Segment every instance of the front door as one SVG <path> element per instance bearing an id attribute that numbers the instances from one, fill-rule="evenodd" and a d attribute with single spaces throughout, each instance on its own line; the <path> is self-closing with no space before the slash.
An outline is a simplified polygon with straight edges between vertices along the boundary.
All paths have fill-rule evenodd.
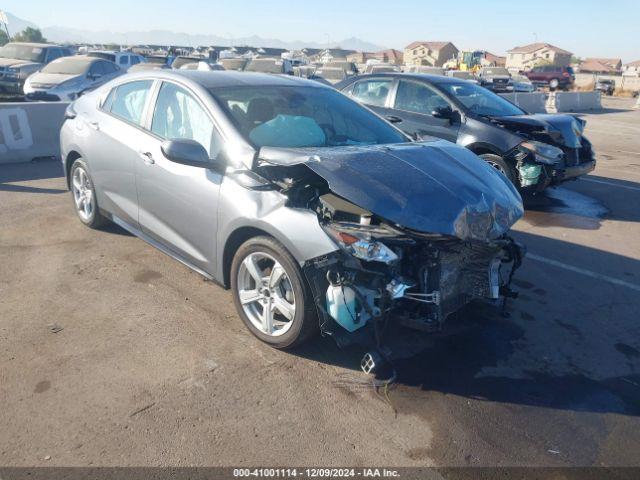
<path id="1" fill-rule="evenodd" d="M 437 109 L 449 107 L 454 108 L 438 91 L 423 83 L 411 80 L 400 80 L 393 101 L 393 115 L 399 118 L 401 122 L 396 123 L 396 126 L 411 135 L 426 136 L 431 136 L 445 139 L 455 143 L 457 141 L 460 124 L 459 120 L 452 120 L 444 118 L 435 118 L 432 113 Z"/>
<path id="2" fill-rule="evenodd" d="M 160 150 L 164 140 L 181 139 L 194 140 L 202 144 L 212 159 L 218 155 L 222 146 L 222 139 L 205 107 L 200 103 L 196 96 L 180 85 L 164 81 L 159 88 L 148 132 L 141 144 L 136 166 L 136 174 L 139 202 L 139 221 L 142 231 L 171 250 L 190 263 L 208 273 L 213 273 L 216 255 L 217 209 L 222 173 L 206 168 L 178 164 L 167 159 Z"/>

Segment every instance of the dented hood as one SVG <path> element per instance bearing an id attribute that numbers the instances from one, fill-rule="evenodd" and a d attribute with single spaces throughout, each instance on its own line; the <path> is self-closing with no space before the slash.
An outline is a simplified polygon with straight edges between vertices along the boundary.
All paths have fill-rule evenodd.
<path id="1" fill-rule="evenodd" d="M 505 233 L 523 214 L 522 200 L 514 186 L 502 175 L 468 150 L 443 140 L 438 141 L 400 144 L 395 145 L 289 149 L 264 147 L 260 150 L 259 159 L 267 163 L 286 166 L 302 163 L 326 181 L 332 192 L 385 219 L 406 228 L 422 232 L 454 236 L 464 240 L 472 239 L 486 241 L 494 239 Z"/>
<path id="2" fill-rule="evenodd" d="M 548 136 L 547 142 L 551 142 L 561 146 L 565 146 L 571 148 L 579 148 L 581 145 L 581 140 L 586 122 L 581 119 L 571 115 L 557 114 L 532 114 L 530 115 L 524 115 L 500 117 L 493 117 L 491 121 L 511 131 L 533 137 L 538 136 Z"/>

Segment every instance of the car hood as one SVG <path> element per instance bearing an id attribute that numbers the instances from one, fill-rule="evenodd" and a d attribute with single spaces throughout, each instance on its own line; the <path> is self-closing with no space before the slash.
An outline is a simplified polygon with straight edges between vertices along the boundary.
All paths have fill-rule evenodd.
<path id="1" fill-rule="evenodd" d="M 36 62 L 34 62 L 25 60 L 6 58 L 0 58 L 0 67 L 18 67 L 28 65 L 40 65 Z"/>
<path id="2" fill-rule="evenodd" d="M 81 77 L 83 75 L 75 74 L 66 74 L 46 73 L 40 72 L 31 76 L 29 80 L 31 84 L 41 84 L 46 85 L 50 87 L 57 86 L 67 81 L 76 79 Z"/>
<path id="3" fill-rule="evenodd" d="M 571 115 L 555 114 L 533 114 L 529 115 L 524 115 L 500 117 L 492 117 L 491 121 L 509 130 L 520 134 L 532 139 L 536 139 L 561 146 L 573 148 L 579 148 L 581 145 L 581 140 L 586 122 L 581 119 Z"/>
<path id="4" fill-rule="evenodd" d="M 443 140 L 378 146 L 361 146 L 289 149 L 264 147 L 259 151 L 259 159 L 266 163 L 287 166 L 304 164 L 327 182 L 332 192 L 386 220 L 405 228 L 421 232 L 448 235 L 464 240 L 490 241 L 504 234 L 523 214 L 522 200 L 514 186 L 503 176 L 468 150 Z"/>

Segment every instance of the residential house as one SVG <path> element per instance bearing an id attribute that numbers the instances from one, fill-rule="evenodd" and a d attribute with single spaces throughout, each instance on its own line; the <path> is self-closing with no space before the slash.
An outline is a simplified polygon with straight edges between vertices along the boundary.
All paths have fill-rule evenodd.
<path id="1" fill-rule="evenodd" d="M 339 48 L 331 48 L 323 49 L 312 55 L 310 57 L 311 62 L 318 63 L 327 63 L 333 61 L 346 60 L 347 56 L 358 52 L 354 50 L 343 49 L 338 47 Z"/>
<path id="2" fill-rule="evenodd" d="M 457 57 L 458 49 L 450 42 L 416 41 L 405 47 L 403 57 L 405 65 L 421 65 L 442 67 L 447 61 Z"/>
<path id="3" fill-rule="evenodd" d="M 506 57 L 502 56 L 495 55 L 485 50 L 482 60 L 481 58 L 481 65 L 486 66 L 505 67 L 506 63 Z"/>
<path id="4" fill-rule="evenodd" d="M 550 64 L 562 66 L 569 66 L 571 61 L 572 53 L 550 44 L 539 42 L 523 46 L 513 48 L 507 52 L 506 67 L 510 69 L 521 71 L 528 70 L 537 65 L 544 64 Z"/>
<path id="5" fill-rule="evenodd" d="M 639 60 L 632 62 L 628 63 L 623 66 L 623 75 L 627 75 L 640 76 L 640 60 Z"/>
<path id="6" fill-rule="evenodd" d="M 615 58 L 587 58 L 579 64 L 579 72 L 591 73 L 620 74 L 622 67 L 622 63 L 621 59 Z"/>
<path id="7" fill-rule="evenodd" d="M 403 61 L 403 53 L 400 51 L 391 49 L 375 52 L 356 52 L 347 56 L 345 60 L 361 65 L 365 64 L 369 61 L 374 61 L 382 63 L 386 63 L 396 65 L 402 65 Z"/>

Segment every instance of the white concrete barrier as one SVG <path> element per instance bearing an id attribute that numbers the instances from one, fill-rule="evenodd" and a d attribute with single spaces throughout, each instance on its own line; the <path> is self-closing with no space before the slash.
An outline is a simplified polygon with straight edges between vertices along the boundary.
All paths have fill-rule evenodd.
<path id="1" fill-rule="evenodd" d="M 541 92 L 524 93 L 517 92 L 513 93 L 503 93 L 499 95 L 518 106 L 529 113 L 546 113 L 546 108 L 545 104 L 546 100 L 546 95 Z"/>
<path id="2" fill-rule="evenodd" d="M 601 92 L 594 91 L 592 92 L 550 92 L 547 104 L 547 110 L 552 113 L 561 112 L 574 112 L 602 110 L 601 97 Z"/>
<path id="3" fill-rule="evenodd" d="M 37 102 L 33 103 L 0 103 L 0 163 L 29 162 L 35 158 L 46 157 L 60 157 L 59 133 L 64 119 L 64 112 L 69 103 L 63 102 Z"/>

